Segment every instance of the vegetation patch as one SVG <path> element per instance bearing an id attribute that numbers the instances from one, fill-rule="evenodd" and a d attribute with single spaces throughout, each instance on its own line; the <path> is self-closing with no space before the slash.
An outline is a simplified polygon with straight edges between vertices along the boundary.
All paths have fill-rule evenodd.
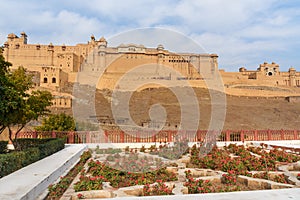
<path id="1" fill-rule="evenodd" d="M 0 154 L 0 178 L 7 175 L 32 163 L 37 161 L 58 151 L 59 151 L 64 148 L 64 141 L 61 139 L 19 139 L 19 141 L 22 146 L 23 147 L 21 151 L 13 151 L 9 153 L 4 154 Z"/>
<path id="2" fill-rule="evenodd" d="M 62 177 L 61 177 L 60 181 L 56 184 L 50 185 L 48 188 L 49 192 L 47 198 L 45 199 L 50 200 L 56 200 L 60 199 L 60 198 L 68 188 L 78 173 L 84 169 L 84 166 L 87 161 L 87 160 L 91 158 L 91 152 L 89 151 L 87 151 L 82 154 L 79 162 L 70 170 L 66 176 Z"/>

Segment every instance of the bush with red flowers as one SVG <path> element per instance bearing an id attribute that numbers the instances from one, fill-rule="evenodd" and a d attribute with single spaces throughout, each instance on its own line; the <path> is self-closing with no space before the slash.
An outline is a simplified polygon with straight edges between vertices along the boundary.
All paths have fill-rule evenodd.
<path id="1" fill-rule="evenodd" d="M 82 154 L 79 162 L 70 170 L 66 176 L 62 177 L 61 178 L 61 179 L 57 184 L 51 185 L 48 186 L 49 193 L 46 199 L 52 199 L 50 200 L 60 199 L 60 198 L 67 189 L 72 182 L 73 180 L 79 172 L 83 170 L 83 167 L 89 158 L 91 158 L 91 152 L 89 151 L 87 151 Z"/>
<path id="2" fill-rule="evenodd" d="M 149 196 L 166 195 L 175 195 L 172 193 L 172 189 L 174 188 L 170 188 L 167 186 L 165 184 L 162 180 L 156 180 L 156 183 L 152 184 L 153 185 L 148 184 L 144 185 L 143 190 L 143 196 Z"/>

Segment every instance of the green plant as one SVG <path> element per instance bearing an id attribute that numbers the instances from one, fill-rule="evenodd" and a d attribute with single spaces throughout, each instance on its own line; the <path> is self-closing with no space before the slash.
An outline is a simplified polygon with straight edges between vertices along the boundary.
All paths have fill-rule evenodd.
<path id="1" fill-rule="evenodd" d="M 0 178 L 9 174 L 21 168 L 22 168 L 22 163 L 24 163 L 25 157 L 25 153 L 22 151 L 18 152 L 14 152 L 6 154 L 1 154 L 0 157 Z"/>
<path id="2" fill-rule="evenodd" d="M 78 182 L 74 184 L 74 188 L 75 192 L 82 191 L 97 190 L 101 190 L 102 188 L 102 183 L 106 181 L 103 177 L 94 177 L 80 176 L 80 180 Z"/>
<path id="3" fill-rule="evenodd" d="M 136 173 L 123 171 L 107 166 L 99 161 L 95 161 L 91 160 L 88 165 L 89 165 L 89 169 L 87 173 L 91 175 L 90 177 L 101 177 L 101 178 L 106 180 L 111 183 L 111 186 L 117 188 L 130 186 L 135 185 L 142 185 L 154 183 L 156 180 L 169 181 L 173 181 L 177 180 L 177 177 L 175 173 L 169 172 L 167 171 L 165 167 L 152 171 L 142 172 Z"/>
<path id="4" fill-rule="evenodd" d="M 16 150 L 19 150 L 18 144 L 16 139 L 21 130 L 32 120 L 37 120 L 39 117 L 49 113 L 51 111 L 48 109 L 52 104 L 52 94 L 48 91 L 33 90 L 34 84 L 33 79 L 33 75 L 28 73 L 25 68 L 20 66 L 15 70 L 10 70 L 8 69 L 11 64 L 5 61 L 2 55 L 0 55 L 0 122 L 0 135 L 6 128 L 8 131 L 8 136 L 13 145 Z"/>
<path id="5" fill-rule="evenodd" d="M 222 183 L 229 185 L 236 185 L 237 183 L 237 176 L 234 171 L 230 171 L 232 170 L 228 171 L 228 174 L 223 174 L 222 177 Z"/>
<path id="6" fill-rule="evenodd" d="M 146 149 L 144 145 L 142 145 L 141 149 L 140 147 L 140 152 L 145 152 Z"/>
<path id="7" fill-rule="evenodd" d="M 126 154 L 128 154 L 130 150 L 129 146 L 126 146 L 125 149 L 124 149 Z"/>
<path id="8" fill-rule="evenodd" d="M 8 141 L 0 141 L 0 154 L 5 153 L 7 151 L 7 147 Z"/>
<path id="9" fill-rule="evenodd" d="M 9 153 L 0 155 L 0 177 L 2 177 L 30 164 L 37 161 L 58 151 L 64 148 L 64 143 L 62 139 L 48 139 L 44 140 L 38 139 L 19 139 L 25 143 L 20 142 L 21 146 L 22 144 L 24 149 L 23 151 L 16 151 Z"/>
<path id="10" fill-rule="evenodd" d="M 190 171 L 185 171 L 186 176 L 187 180 L 184 185 L 185 186 L 188 188 L 188 192 L 189 194 L 204 193 L 209 193 L 213 191 L 211 187 L 212 185 L 211 181 L 199 179 L 195 180 L 196 179 L 192 178 L 191 173 Z"/>
<path id="11" fill-rule="evenodd" d="M 40 158 L 43 158 L 52 154 L 58 151 L 59 151 L 64 148 L 64 140 L 59 138 L 52 140 L 49 141 L 49 142 L 42 144 L 38 145 L 38 149 L 39 148 L 41 152 L 40 156 L 42 157 Z"/>
<path id="12" fill-rule="evenodd" d="M 158 150 L 156 146 L 157 145 L 151 145 L 149 149 L 149 153 L 153 155 L 157 155 L 158 154 Z"/>
<path id="13" fill-rule="evenodd" d="M 146 184 L 143 188 L 143 196 L 149 196 L 166 195 L 175 195 L 172 193 L 172 189 L 174 188 L 170 188 L 165 185 L 166 184 L 161 181 L 163 180 L 157 180 L 155 184 L 152 184 L 150 187 L 150 184 Z"/>
<path id="14" fill-rule="evenodd" d="M 84 165 L 91 156 L 91 152 L 90 151 L 86 151 L 81 155 L 80 160 L 68 173 L 66 176 L 62 177 L 58 183 L 53 185 L 49 185 L 48 189 L 49 191 L 49 193 L 46 199 L 49 200 L 56 200 L 60 199 L 60 198 L 67 189 L 73 180 L 80 171 L 82 171 Z"/>
<path id="15" fill-rule="evenodd" d="M 43 118 L 42 125 L 35 128 L 36 130 L 41 131 L 75 131 L 75 121 L 73 117 L 65 114 L 66 113 L 62 113 L 58 114 L 55 114 L 51 115 L 46 118 Z"/>
<path id="16" fill-rule="evenodd" d="M 55 140 L 55 138 L 45 138 L 41 139 L 37 138 L 18 138 L 20 139 L 16 139 L 17 144 L 18 143 L 20 151 L 21 150 L 25 150 L 29 148 L 37 147 L 42 144 L 44 144 L 50 141 Z"/>
<path id="17" fill-rule="evenodd" d="M 108 155 L 106 158 L 106 160 L 110 162 L 114 162 L 115 161 L 115 157 L 111 155 Z"/>

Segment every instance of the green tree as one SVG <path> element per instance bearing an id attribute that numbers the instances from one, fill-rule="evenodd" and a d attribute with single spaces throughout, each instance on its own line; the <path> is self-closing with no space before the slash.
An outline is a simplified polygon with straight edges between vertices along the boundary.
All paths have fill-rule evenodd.
<path id="1" fill-rule="evenodd" d="M 9 94 L 11 89 L 12 89 L 7 76 L 8 70 L 8 69 L 11 65 L 11 63 L 5 61 L 3 57 L 0 54 L 0 134 L 3 132 L 6 127 L 2 122 L 5 117 L 6 113 L 8 112 L 11 107 L 15 107 L 15 106 L 10 100 L 8 94 Z"/>
<path id="2" fill-rule="evenodd" d="M 16 150 L 20 149 L 19 148 L 16 139 L 20 131 L 25 127 L 27 123 L 33 120 L 37 120 L 39 116 L 47 114 L 50 112 L 47 108 L 52 105 L 51 100 L 52 100 L 52 96 L 50 92 L 46 91 L 33 90 L 32 76 L 27 74 L 25 69 L 21 67 L 14 71 L 11 71 L 8 69 L 11 64 L 5 61 L 1 55 L 0 57 L 0 123 L 0 134 L 3 132 L 5 128 L 8 128 L 9 138 L 12 142 Z"/>
<path id="3" fill-rule="evenodd" d="M 73 117 L 65 114 L 66 113 L 62 113 L 60 114 L 51 115 L 47 118 L 44 118 L 41 126 L 36 127 L 36 130 L 41 131 L 74 131 L 76 126 L 75 125 L 75 121 Z"/>

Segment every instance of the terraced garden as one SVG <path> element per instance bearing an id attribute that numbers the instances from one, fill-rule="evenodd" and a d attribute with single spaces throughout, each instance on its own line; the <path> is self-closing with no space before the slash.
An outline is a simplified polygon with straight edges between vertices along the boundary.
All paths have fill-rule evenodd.
<path id="1" fill-rule="evenodd" d="M 132 149 L 128 147 L 124 149 L 102 149 L 98 147 L 89 151 L 84 153 L 84 157 L 75 171 L 79 173 L 76 175 L 73 173 L 61 178 L 62 181 L 49 187 L 49 192 L 48 199 L 81 199 L 106 198 L 128 196 L 143 196 L 166 195 L 208 193 L 275 189 L 300 187 L 300 156 L 293 152 L 288 152 L 262 144 L 258 146 L 253 145 L 239 146 L 232 144 L 226 147 L 219 148 L 215 146 L 207 155 L 200 155 L 200 145 L 196 144 L 189 149 L 186 142 L 180 142 L 172 146 L 165 144 L 158 147 L 152 145 L 150 148 Z"/>

